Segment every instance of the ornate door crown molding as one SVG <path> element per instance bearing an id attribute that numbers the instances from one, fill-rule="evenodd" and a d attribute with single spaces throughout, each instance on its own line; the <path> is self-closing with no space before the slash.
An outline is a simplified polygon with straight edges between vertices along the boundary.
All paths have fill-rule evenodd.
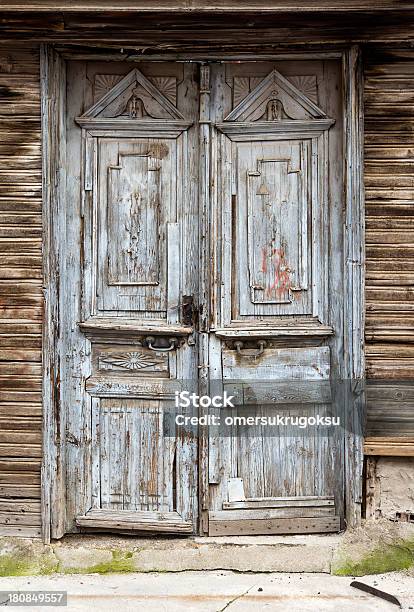
<path id="1" fill-rule="evenodd" d="M 191 125 L 171 101 L 147 78 L 136 67 L 118 82 L 101 98 L 81 116 L 76 118 L 77 123 L 82 127 L 92 129 L 138 129 L 146 131 L 159 130 L 175 130 L 183 131 Z"/>
<path id="2" fill-rule="evenodd" d="M 334 120 L 327 117 L 326 113 L 301 91 L 274 69 L 249 93 L 245 96 L 225 118 L 223 122 L 216 124 L 216 127 L 226 134 L 258 134 L 284 132 L 299 132 L 304 131 L 321 132 L 334 125 Z"/>

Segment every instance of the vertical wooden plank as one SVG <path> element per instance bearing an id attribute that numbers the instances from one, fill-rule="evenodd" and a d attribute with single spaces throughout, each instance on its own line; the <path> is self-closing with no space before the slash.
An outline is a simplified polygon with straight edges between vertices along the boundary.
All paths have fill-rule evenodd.
<path id="1" fill-rule="evenodd" d="M 91 492 L 92 508 L 101 508 L 101 452 L 100 454 L 102 436 L 100 412 L 100 400 L 96 397 L 92 397 L 91 416 L 91 451 L 92 455 L 91 468 Z"/>
<path id="2" fill-rule="evenodd" d="M 199 264 L 200 254 L 199 231 L 199 180 L 200 162 L 198 153 L 199 141 L 199 127 L 197 123 L 199 112 L 199 85 L 198 76 L 199 66 L 194 63 L 182 64 L 183 79 L 178 88 L 178 103 L 184 116 L 195 123 L 182 135 L 177 164 L 177 176 L 182 175 L 182 180 L 177 183 L 178 191 L 177 202 L 184 201 L 186 206 L 179 206 L 177 210 L 177 220 L 180 224 L 180 236 L 179 240 L 181 261 L 180 281 L 181 285 L 181 297 L 190 296 L 193 302 L 192 323 L 197 332 L 199 303 Z M 165 474 L 174 467 L 176 480 L 174 486 L 176 510 L 192 521 L 196 531 L 199 517 L 198 504 L 198 484 L 200 459 L 198 446 L 199 438 L 185 432 L 185 428 L 176 427 L 176 439 L 163 437 L 164 450 Z M 198 392 L 198 366 L 199 344 L 198 333 L 189 336 L 187 342 L 177 352 L 177 376 L 190 391 Z M 173 498 L 171 473 L 164 485 L 168 494 L 167 499 Z M 163 402 L 163 409 L 165 413 L 173 408 L 169 402 Z M 182 318 L 182 310 L 178 317 Z"/>
<path id="3" fill-rule="evenodd" d="M 180 229 L 178 223 L 167 223 L 167 319 L 169 323 L 178 323 L 179 319 L 179 303 L 180 281 L 180 266 L 176 263 L 181 260 L 179 256 L 180 250 Z"/>
<path id="4" fill-rule="evenodd" d="M 127 457 L 125 417 L 128 409 L 123 404 L 122 400 L 115 400 L 108 411 L 108 420 L 109 438 L 108 442 L 109 452 L 109 456 L 108 460 L 109 466 L 110 483 L 109 492 L 109 509 L 125 509 L 124 486 L 124 471 L 127 465 L 126 461 Z"/>
<path id="5" fill-rule="evenodd" d="M 51 46 L 42 45 L 41 52 L 42 147 L 43 161 L 43 276 L 45 303 L 45 312 L 43 330 L 43 451 L 42 474 L 42 534 L 44 542 L 48 543 L 51 537 L 60 538 L 64 533 L 64 501 L 65 497 L 63 467 L 63 441 L 64 421 L 60 406 L 60 355 L 58 346 L 59 314 L 60 307 L 59 294 L 59 280 L 60 270 L 59 255 L 60 235 L 59 210 L 64 209 L 64 192 L 61 187 L 64 182 L 64 173 L 65 163 L 64 152 L 60 144 L 64 142 L 65 126 L 65 66 L 63 61 Z"/>
<path id="6" fill-rule="evenodd" d="M 349 527 L 359 525 L 361 517 L 362 490 L 363 451 L 362 423 L 365 401 L 362 382 L 365 375 L 364 344 L 364 320 L 365 304 L 364 300 L 365 230 L 363 170 L 363 77 L 361 55 L 359 46 L 353 46 L 344 54 L 345 124 L 346 177 L 345 248 L 344 286 L 345 290 L 345 329 L 344 333 L 345 357 L 345 378 L 348 392 L 345 460 L 346 504 L 346 516 Z"/>
<path id="7" fill-rule="evenodd" d="M 334 116 L 336 121 L 329 131 L 329 203 L 326 210 L 323 221 L 329 228 L 326 238 L 329 264 L 329 276 L 325 275 L 324 281 L 330 297 L 326 314 L 326 320 L 331 321 L 336 330 L 341 330 L 329 340 L 332 383 L 331 388 L 333 399 L 332 406 L 339 407 L 343 405 L 342 391 L 344 386 L 341 381 L 346 377 L 344 370 L 344 292 L 344 256 L 345 224 L 344 197 L 345 165 L 344 160 L 345 148 L 343 82 L 343 66 L 338 62 L 327 59 L 322 63 L 323 77 L 318 79 L 319 100 L 325 103 L 324 109 L 328 116 Z M 328 463 L 331 459 L 335 462 L 333 472 L 335 480 L 331 487 L 335 490 L 335 507 L 338 514 L 344 516 L 344 446 L 345 433 L 341 426 L 336 433 L 336 440 L 324 440 L 323 443 L 328 452 L 326 465 L 321 463 L 325 460 L 321 452 L 320 459 L 320 472 L 326 475 L 330 468 Z M 339 91 L 339 95 L 331 94 Z M 331 221 L 337 219 L 336 224 Z"/>
<path id="8" fill-rule="evenodd" d="M 100 400 L 100 443 L 99 447 L 100 461 L 100 494 L 101 508 L 106 508 L 110 507 L 110 445 L 110 407 L 105 400 Z"/>
<path id="9" fill-rule="evenodd" d="M 61 302 L 60 317 L 60 338 L 63 358 L 61 364 L 61 403 L 65 421 L 65 463 L 66 493 L 64 510 L 65 514 L 65 531 L 75 530 L 75 516 L 91 506 L 91 464 L 92 458 L 90 450 L 91 438 L 91 396 L 85 392 L 85 382 L 91 374 L 90 352 L 91 344 L 78 327 L 78 323 L 81 319 L 81 312 L 86 310 L 85 304 L 86 298 L 81 274 L 85 257 L 83 240 L 85 227 L 85 218 L 90 216 L 90 211 L 85 210 L 82 218 L 82 200 L 81 195 L 84 184 L 84 166 L 82 157 L 81 134 L 79 126 L 68 117 L 78 115 L 85 102 L 85 93 L 87 89 L 86 64 L 79 61 L 66 66 L 68 72 L 66 89 L 67 125 L 65 137 L 67 172 L 62 187 L 65 191 L 66 201 L 60 210 L 61 236 L 59 247 L 61 254 L 60 287 Z"/>
<path id="10" fill-rule="evenodd" d="M 201 64 L 200 71 L 199 126 L 199 156 L 200 160 L 199 171 L 199 235 L 200 239 L 199 296 L 200 303 L 204 306 L 199 318 L 199 386 L 199 394 L 203 395 L 209 393 L 209 340 L 208 333 L 210 326 L 210 287 L 211 283 L 210 268 L 210 129 L 210 66 L 206 64 Z M 199 432 L 199 488 L 200 492 L 199 501 L 200 531 L 203 527 L 201 520 L 203 513 L 208 507 L 208 446 L 208 429 L 203 427 Z M 200 417 L 209 410 L 207 409 L 199 408 Z"/>
<path id="11" fill-rule="evenodd" d="M 231 205 L 222 207 L 222 199 L 224 192 L 231 199 L 232 186 L 231 142 L 216 129 L 212 129 L 210 135 L 211 166 L 210 217 L 210 241 L 213 264 L 211 270 L 212 295 L 211 300 L 212 307 L 211 318 L 213 325 L 218 326 L 223 324 L 224 313 L 230 317 L 230 293 L 224 290 L 222 278 L 231 278 L 231 257 L 224 258 L 224 253 L 228 255 L 232 247 Z M 214 507 L 221 508 L 222 501 L 227 501 L 227 480 L 237 475 L 237 471 L 233 461 L 237 456 L 236 448 L 238 443 L 236 438 L 216 436 L 210 432 L 208 439 L 208 468 L 205 475 L 208 493 L 206 500 L 210 509 Z M 211 75 L 210 119 L 213 124 L 222 120 L 230 110 L 228 106 L 228 87 L 226 83 L 226 64 L 211 64 Z M 224 391 L 221 382 L 223 377 L 222 368 L 222 341 L 212 333 L 209 343 L 209 369 L 211 390 L 212 394 L 220 394 Z M 220 415 L 220 409 L 211 409 L 210 413 Z M 223 268 L 225 262 L 227 266 L 225 271 Z"/>
<path id="12" fill-rule="evenodd" d="M 140 491 L 137 485 L 141 455 L 141 446 L 140 442 L 141 430 L 141 411 L 135 407 L 131 406 L 131 410 L 126 413 L 126 442 L 127 446 L 125 450 L 125 459 L 127 468 L 124 471 L 124 486 L 126 495 L 129 500 L 129 510 L 136 511 L 140 509 Z"/>

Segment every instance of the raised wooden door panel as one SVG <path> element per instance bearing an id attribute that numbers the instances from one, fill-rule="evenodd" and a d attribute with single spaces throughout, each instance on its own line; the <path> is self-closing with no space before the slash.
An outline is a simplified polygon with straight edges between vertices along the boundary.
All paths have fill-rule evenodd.
<path id="1" fill-rule="evenodd" d="M 123 311 L 142 312 L 145 318 L 150 312 L 165 316 L 167 305 L 167 253 L 168 225 L 174 217 L 174 208 L 171 212 L 172 175 L 170 149 L 164 141 L 148 140 L 130 141 L 100 138 L 98 155 L 99 161 L 99 181 L 97 230 L 97 310 L 104 313 Z M 175 248 L 179 259 L 178 243 L 170 246 Z M 178 296 L 178 288 L 174 290 Z"/>
<path id="2" fill-rule="evenodd" d="M 237 209 L 236 257 L 240 262 L 244 260 L 239 278 L 235 282 L 238 296 L 239 316 L 244 317 L 273 312 L 267 307 L 280 304 L 280 311 L 286 314 L 294 312 L 311 313 L 311 306 L 308 291 L 308 215 L 309 211 L 307 165 L 310 160 L 308 143 L 286 141 L 279 143 L 252 145 L 240 144 L 237 149 L 237 180 L 240 203 Z M 250 295 L 243 289 L 249 287 Z M 247 245 L 247 249 L 242 249 L 240 245 Z M 275 228 L 280 229 L 276 235 Z"/>
<path id="3" fill-rule="evenodd" d="M 197 248 L 197 225 L 191 222 L 198 203 L 194 197 L 196 177 L 197 141 L 194 124 L 198 104 L 193 68 L 170 64 L 133 67 L 123 65 L 74 62 L 69 65 L 67 158 L 72 222 L 67 222 L 66 258 L 72 274 L 65 281 L 66 296 L 77 293 L 78 300 L 69 302 L 65 318 L 73 332 L 65 339 L 69 357 L 64 365 L 63 400 L 69 441 L 66 445 L 66 478 L 68 487 L 67 530 L 80 528 L 191 533 L 197 524 L 197 496 L 196 441 L 181 431 L 164 430 L 179 379 L 193 380 L 196 369 L 196 350 L 188 339 L 194 330 L 182 314 L 182 297 L 196 294 L 197 278 L 193 255 Z"/>
<path id="4" fill-rule="evenodd" d="M 144 137 L 138 132 L 135 138 L 129 138 L 114 132 L 111 138 L 97 138 L 97 166 L 94 202 L 97 208 L 93 212 L 92 231 L 96 237 L 96 242 L 92 246 L 93 267 L 91 271 L 91 316 L 117 316 L 123 312 L 134 318 L 153 318 L 171 321 L 178 320 L 179 274 L 182 255 L 180 248 L 180 238 L 183 229 L 177 221 L 177 198 L 182 201 L 182 180 L 184 169 L 178 167 L 184 157 L 181 144 L 176 138 L 156 138 L 157 133 L 154 129 L 153 136 Z"/>
<path id="5" fill-rule="evenodd" d="M 231 172 L 222 175 L 223 188 L 221 225 L 227 238 L 223 243 L 219 256 L 223 263 L 221 312 L 219 326 L 239 325 L 254 326 L 279 324 L 283 315 L 293 315 L 323 323 L 327 312 L 327 270 L 326 251 L 328 179 L 327 166 L 327 135 L 335 120 L 329 116 L 274 68 L 262 79 L 253 81 L 257 85 L 250 90 L 246 85 L 245 97 L 241 98 L 241 83 L 236 78 L 238 104 L 216 126 L 222 135 L 219 139 L 220 158 L 231 166 Z"/>
<path id="6" fill-rule="evenodd" d="M 173 476 L 176 447 L 174 439 L 164 437 L 163 426 L 163 401 L 159 399 L 148 400 L 142 399 L 106 398 L 93 403 L 92 424 L 93 436 L 92 440 L 93 486 L 93 507 L 114 510 L 174 512 L 177 508 L 175 497 L 176 485 Z"/>
<path id="7" fill-rule="evenodd" d="M 335 391 L 331 383 L 340 377 L 342 369 L 342 317 L 343 289 L 340 285 L 342 257 L 342 164 L 340 68 L 336 62 L 283 61 L 276 63 L 230 64 L 212 68 L 212 89 L 213 157 L 216 161 L 217 190 L 213 191 L 213 251 L 217 262 L 212 311 L 213 327 L 210 343 L 210 369 L 212 377 L 223 380 L 223 389 L 235 394 L 239 414 L 251 413 L 255 416 L 313 417 L 332 413 Z M 290 426 L 272 436 L 265 425 L 249 433 L 249 427 L 235 427 L 228 437 L 211 440 L 209 471 L 210 494 L 209 533 L 281 533 L 285 529 L 338 531 L 343 510 L 343 430 L 334 428 L 319 435 Z M 320 510 L 314 500 L 329 498 L 329 510 Z M 298 525 L 283 524 L 286 519 L 300 519 Z M 236 514 L 231 514 L 229 503 L 239 504 Z M 280 503 L 290 506 L 290 514 L 280 510 Z M 234 494 L 234 483 L 241 481 L 239 492 Z M 302 525 L 305 516 L 316 524 Z"/>
<path id="8" fill-rule="evenodd" d="M 161 92 L 139 69 L 132 69 L 76 120 L 82 129 L 84 143 L 84 183 L 86 216 L 89 223 L 85 237 L 86 264 L 84 278 L 85 318 L 119 316 L 143 319 L 157 319 L 172 323 L 178 321 L 180 285 L 180 272 L 184 255 L 180 247 L 183 241 L 183 214 L 180 208 L 184 199 L 189 174 L 186 131 L 192 125 L 170 100 L 177 98 L 175 81 L 170 79 L 167 90 L 165 81 L 155 80 L 166 90 Z"/>

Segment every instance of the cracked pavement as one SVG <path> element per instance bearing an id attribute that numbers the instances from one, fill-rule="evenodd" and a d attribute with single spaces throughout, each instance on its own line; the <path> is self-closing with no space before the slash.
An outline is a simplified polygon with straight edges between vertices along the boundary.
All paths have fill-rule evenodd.
<path id="1" fill-rule="evenodd" d="M 399 607 L 349 586 L 353 578 L 332 576 L 328 574 L 241 573 L 222 570 L 201 572 L 188 571 L 176 573 L 146 573 L 74 575 L 59 575 L 24 577 L 0 578 L 0 590 L 68 590 L 68 610 L 93 612 L 118 609 L 124 611 L 141 609 L 150 612 L 200 611 L 207 612 L 245 612 L 254 610 L 285 612 L 330 611 L 351 612 L 396 611 Z M 414 588 L 411 596 L 406 587 L 404 609 L 414 609 Z M 26 606 L 26 610 L 60 611 L 65 608 L 53 606 L 47 607 Z M 407 584 L 403 576 L 402 583 Z"/>

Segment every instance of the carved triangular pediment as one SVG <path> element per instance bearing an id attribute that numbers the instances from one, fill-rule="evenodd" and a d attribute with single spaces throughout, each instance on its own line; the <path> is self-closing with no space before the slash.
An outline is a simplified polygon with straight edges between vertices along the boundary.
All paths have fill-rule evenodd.
<path id="1" fill-rule="evenodd" d="M 236 121 L 243 122 L 297 120 L 326 119 L 326 115 L 317 105 L 278 72 L 274 69 L 242 100 L 238 104 L 225 119 L 225 121 Z"/>
<path id="2" fill-rule="evenodd" d="M 85 113 L 77 119 L 80 123 L 84 120 L 101 120 L 114 119 L 122 121 L 127 120 L 184 120 L 183 116 L 169 99 L 159 91 L 155 85 L 136 68 L 134 68 L 116 84 Z"/>

